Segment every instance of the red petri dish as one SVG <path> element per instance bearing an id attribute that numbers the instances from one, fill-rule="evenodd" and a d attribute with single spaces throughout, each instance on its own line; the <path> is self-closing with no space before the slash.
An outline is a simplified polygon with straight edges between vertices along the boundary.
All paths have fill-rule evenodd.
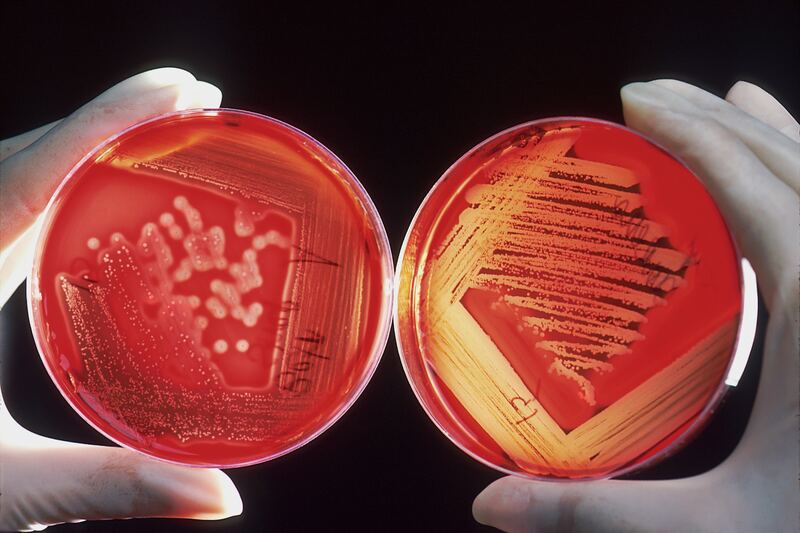
<path id="1" fill-rule="evenodd" d="M 558 118 L 528 122 L 497 134 L 471 150 L 446 171 L 420 207 L 406 237 L 397 268 L 395 330 L 404 368 L 416 395 L 431 418 L 452 441 L 475 458 L 504 472 L 536 478 L 589 479 L 612 477 L 661 459 L 687 440 L 708 417 L 724 393 L 734 357 L 753 332 L 742 334 L 743 282 L 741 261 L 723 218 L 702 184 L 683 164 L 651 142 L 622 126 L 592 119 Z"/>
<path id="2" fill-rule="evenodd" d="M 66 399 L 88 422 L 113 441 L 159 459 L 188 465 L 230 467 L 266 461 L 303 445 L 332 424 L 356 399 L 375 369 L 385 345 L 390 324 L 392 260 L 384 228 L 366 192 L 343 163 L 318 142 L 293 127 L 267 117 L 235 110 L 195 110 L 166 115 L 141 123 L 104 142 L 73 169 L 57 191 L 46 210 L 29 285 L 29 306 L 35 339 L 48 372 Z"/>

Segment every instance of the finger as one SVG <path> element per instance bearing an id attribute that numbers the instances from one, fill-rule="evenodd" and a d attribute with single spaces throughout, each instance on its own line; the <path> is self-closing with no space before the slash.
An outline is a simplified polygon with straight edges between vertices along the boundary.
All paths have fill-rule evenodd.
<path id="1" fill-rule="evenodd" d="M 798 264 L 800 253 L 797 245 L 800 228 L 800 212 L 797 194 L 784 182 L 776 177 L 737 136 L 687 99 L 657 84 L 649 83 L 635 83 L 623 87 L 621 93 L 626 123 L 656 141 L 681 159 L 701 178 L 723 213 L 742 252 L 753 264 L 767 304 L 770 309 L 775 309 L 782 297 L 793 285 L 795 273 L 789 266 Z"/>
<path id="2" fill-rule="evenodd" d="M 56 125 L 35 142 L 30 137 L 20 142 L 31 141 L 30 145 L 0 162 L 0 308 L 25 277 L 32 258 L 36 232 L 34 223 L 59 182 L 78 161 L 101 140 L 137 122 L 165 112 L 198 107 L 218 107 L 221 101 L 220 90 L 208 83 L 196 81 L 190 73 L 175 68 L 164 68 L 140 74 L 116 85 Z"/>
<path id="3" fill-rule="evenodd" d="M 0 210 L 3 214 L 0 220 L 0 249 L 4 249 L 30 225 L 44 206 L 57 185 L 72 167 L 101 140 L 137 122 L 165 112 L 195 107 L 217 107 L 221 99 L 221 92 L 212 85 L 194 80 L 192 76 L 177 69 L 167 69 L 166 74 L 146 73 L 116 85 L 71 115 L 30 146 L 0 163 Z"/>
<path id="4" fill-rule="evenodd" d="M 195 81 L 195 77 L 190 73 L 184 70 L 170 67 L 165 67 L 138 74 L 120 83 L 103 93 L 102 97 L 109 99 L 118 99 L 168 85 L 181 84 L 188 84 Z M 48 132 L 61 121 L 59 120 L 11 138 L 0 141 L 0 162 L 27 147 Z"/>
<path id="5" fill-rule="evenodd" d="M 189 72 L 185 70 L 173 67 L 165 67 L 154 69 L 137 74 L 118 83 L 102 93 L 94 99 L 99 102 L 108 101 L 116 101 L 151 90 L 156 89 L 170 85 L 189 85 L 196 80 L 195 76 Z"/>
<path id="6" fill-rule="evenodd" d="M 221 470 L 185 467 L 158 462 L 135 452 L 121 448 L 65 443 L 28 434 L 28 443 L 7 445 L 3 450 L 2 505 L 0 509 L 0 529 L 37 529 L 62 522 L 139 517 L 161 517 L 212 520 L 238 515 L 242 512 L 241 498 L 231 480 Z"/>
<path id="7" fill-rule="evenodd" d="M 473 505 L 473 515 L 478 522 L 512 533 L 521 532 L 547 533 L 551 532 L 596 533 L 711 531 L 706 525 L 715 524 L 718 529 L 726 523 L 725 517 L 716 516 L 721 503 L 718 498 L 713 505 L 708 505 L 709 482 L 703 477 L 664 481 L 600 481 L 559 483 L 530 481 L 511 476 L 496 481 L 479 494 Z M 718 490 L 714 497 L 720 498 Z"/>
<path id="8" fill-rule="evenodd" d="M 769 93 L 756 85 L 743 81 L 739 81 L 731 87 L 726 96 L 726 100 L 735 106 L 779 131 L 796 142 L 800 142 L 800 125 L 783 105 Z"/>
<path id="9" fill-rule="evenodd" d="M 681 96 L 693 104 L 701 114 L 717 121 L 737 136 L 774 174 L 782 179 L 796 191 L 800 192 L 800 147 L 781 132 L 724 100 L 695 86 L 676 80 L 655 80 L 652 84 L 665 88 Z"/>
<path id="10" fill-rule="evenodd" d="M 4 140 L 0 140 L 0 161 L 4 160 L 27 147 L 49 131 L 61 121 L 59 120 L 50 123 L 30 131 Z"/>

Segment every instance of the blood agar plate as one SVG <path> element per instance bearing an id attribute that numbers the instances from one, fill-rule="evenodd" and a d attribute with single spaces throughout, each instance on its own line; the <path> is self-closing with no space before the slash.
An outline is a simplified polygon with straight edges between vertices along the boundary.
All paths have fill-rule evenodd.
<path id="1" fill-rule="evenodd" d="M 536 121 L 506 130 L 474 148 L 447 171 L 427 197 L 408 232 L 398 265 L 395 326 L 403 363 L 412 387 L 431 418 L 450 439 L 472 456 L 503 471 L 538 478 L 602 478 L 614 476 L 663 457 L 699 427 L 722 396 L 725 377 L 735 352 L 743 302 L 741 261 L 722 216 L 699 180 L 682 164 L 654 144 L 622 126 L 596 120 L 567 118 Z"/>
<path id="2" fill-rule="evenodd" d="M 36 342 L 48 371 L 66 399 L 91 424 L 114 441 L 160 459 L 190 465 L 229 467 L 255 463 L 281 455 L 309 441 L 336 420 L 358 396 L 376 367 L 387 338 L 391 312 L 392 259 L 383 227 L 367 194 L 347 168 L 326 148 L 300 131 L 270 118 L 234 110 L 198 110 L 167 115 L 139 124 L 106 141 L 73 169 L 52 199 L 45 216 L 29 289 L 31 316 Z"/>

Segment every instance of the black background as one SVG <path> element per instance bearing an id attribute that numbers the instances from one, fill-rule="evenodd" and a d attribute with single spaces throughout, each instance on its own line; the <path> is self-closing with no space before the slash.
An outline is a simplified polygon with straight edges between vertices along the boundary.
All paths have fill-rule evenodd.
<path id="1" fill-rule="evenodd" d="M 666 77 L 681 78 L 721 95 L 739 78 L 761 84 L 797 115 L 800 62 L 800 5 L 796 2 L 658 3 L 583 5 L 573 2 L 531 2 L 513 7 L 500 2 L 448 9 L 419 5 L 362 4 L 345 12 L 339 7 L 314 8 L 308 5 L 163 2 L 158 3 L 12 2 L 1 7 L 3 90 L 0 137 L 15 135 L 63 116 L 114 83 L 145 69 L 177 65 L 222 88 L 225 106 L 251 110 L 279 118 L 311 134 L 338 155 L 360 179 L 382 215 L 395 256 L 418 204 L 441 173 L 468 148 L 502 129 L 527 120 L 556 115 L 586 115 L 621 122 L 618 88 L 628 82 Z M 471 520 L 471 500 L 499 474 L 467 457 L 438 432 L 417 403 L 405 379 L 392 337 L 378 371 L 360 399 L 338 423 L 304 448 L 269 463 L 230 471 L 244 501 L 244 515 L 217 523 L 157 520 L 59 525 L 54 531 L 304 531 L 489 531 Z M 3 392 L 12 413 L 28 429 L 53 437 L 91 443 L 108 443 L 67 406 L 45 374 L 29 332 L 22 289 L 2 311 Z M 759 347 L 742 381 L 701 436 L 679 454 L 634 478 L 667 478 L 699 473 L 720 462 L 733 449 L 744 428 L 755 391 L 760 361 Z M 763 338 L 763 319 L 756 346 Z"/>

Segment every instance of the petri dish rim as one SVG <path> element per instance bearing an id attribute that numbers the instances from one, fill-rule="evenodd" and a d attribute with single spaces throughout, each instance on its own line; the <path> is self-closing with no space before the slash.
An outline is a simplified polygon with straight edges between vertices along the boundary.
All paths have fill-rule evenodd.
<path id="1" fill-rule="evenodd" d="M 377 369 L 388 342 L 392 321 L 394 291 L 392 290 L 394 275 L 391 249 L 383 222 L 371 198 L 357 177 L 341 159 L 323 144 L 302 130 L 283 121 L 259 113 L 231 108 L 196 108 L 161 114 L 136 123 L 104 139 L 78 161 L 69 171 L 56 188 L 37 222 L 41 226 L 37 229 L 32 264 L 29 272 L 26 294 L 29 323 L 37 350 L 47 373 L 61 395 L 75 412 L 103 436 L 122 447 L 145 455 L 161 462 L 183 466 L 203 468 L 238 468 L 267 462 L 292 452 L 314 440 L 336 423 L 352 406 L 361 395 Z M 288 130 L 341 167 L 343 173 L 337 178 L 353 193 L 373 225 L 382 265 L 383 277 L 383 287 L 380 322 L 363 378 L 326 422 L 288 447 L 277 452 L 240 462 L 221 465 L 211 462 L 186 463 L 172 460 L 151 453 L 147 450 L 134 447 L 109 434 L 83 413 L 70 396 L 63 388 L 48 361 L 41 331 L 46 327 L 39 319 L 34 300 L 42 300 L 39 288 L 39 263 L 54 214 L 60 201 L 60 195 L 78 180 L 77 173 L 88 162 L 102 156 L 103 152 L 113 149 L 114 143 L 138 129 L 166 120 L 198 116 L 217 116 L 221 114 L 250 117 L 266 121 Z"/>
<path id="2" fill-rule="evenodd" d="M 742 310 L 739 315 L 737 330 L 729 360 L 719 382 L 703 408 L 688 427 L 666 447 L 642 462 L 633 462 L 606 474 L 572 478 L 536 475 L 509 469 L 491 462 L 472 452 L 445 428 L 425 400 L 422 392 L 413 377 L 403 345 L 400 323 L 401 280 L 402 266 L 407 254 L 413 230 L 438 189 L 443 185 L 453 171 L 477 151 L 499 138 L 519 130 L 545 123 L 574 121 L 591 123 L 621 129 L 642 138 L 677 161 L 698 181 L 716 206 L 716 202 L 702 182 L 684 161 L 650 138 L 623 125 L 607 120 L 578 116 L 554 116 L 531 120 L 511 126 L 486 138 L 470 148 L 444 171 L 428 192 L 417 209 L 406 231 L 395 268 L 394 291 L 394 328 L 398 354 L 407 380 L 416 398 L 428 417 L 441 432 L 464 453 L 481 463 L 502 473 L 530 480 L 567 483 L 609 479 L 644 470 L 674 454 L 685 446 L 702 430 L 725 397 L 728 390 L 737 385 L 727 383 L 727 379 L 737 361 L 746 363 L 752 346 L 752 338 L 744 333 L 749 329 L 754 329 L 757 318 L 757 288 L 753 277 L 744 275 L 743 269 L 751 269 L 749 262 L 742 254 L 723 213 L 717 208 L 735 253 L 742 305 Z M 412 274 L 405 296 L 413 299 L 414 286 L 413 279 L 418 275 L 418 267 Z M 415 319 L 406 317 L 412 324 L 415 339 L 420 336 Z M 745 309 L 748 304 L 755 305 L 756 309 Z M 747 316 L 753 323 L 744 322 Z M 455 195 L 451 194 L 448 205 Z"/>

